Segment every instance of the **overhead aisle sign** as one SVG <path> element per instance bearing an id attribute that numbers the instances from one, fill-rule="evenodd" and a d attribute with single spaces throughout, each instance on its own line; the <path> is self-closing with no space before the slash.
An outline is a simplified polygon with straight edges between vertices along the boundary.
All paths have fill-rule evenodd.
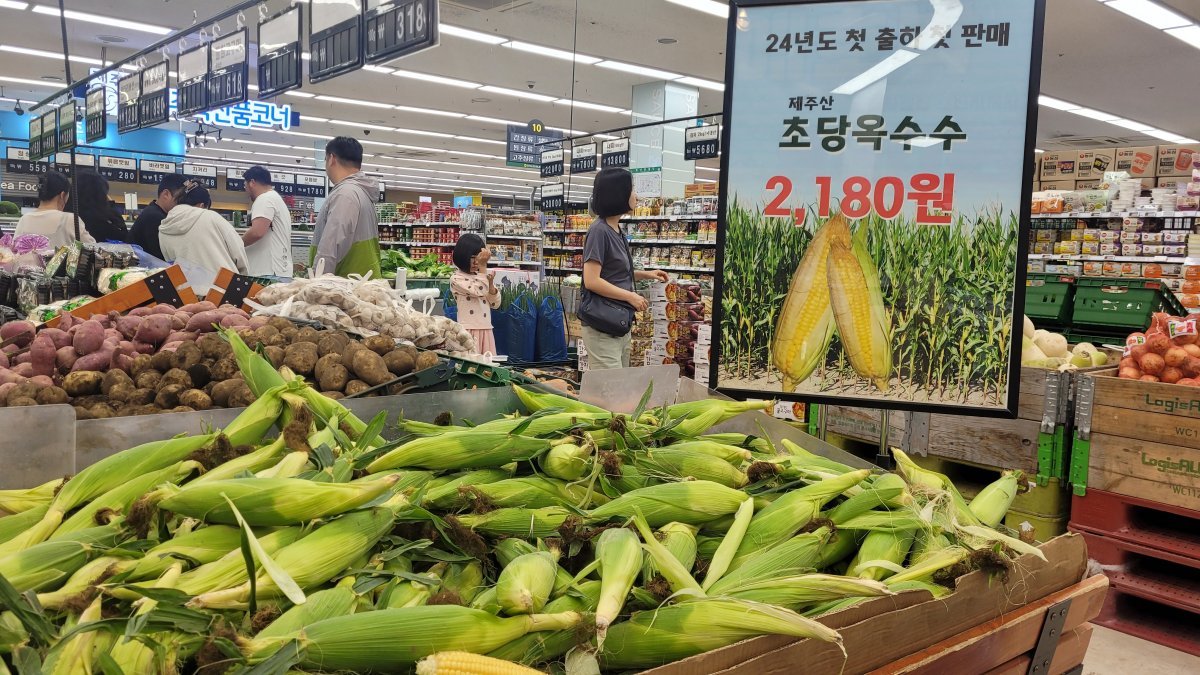
<path id="1" fill-rule="evenodd" d="M 139 184 L 158 185 L 163 181 L 166 175 L 177 173 L 177 163 L 143 159 L 139 161 Z"/>
<path id="2" fill-rule="evenodd" d="M 534 169 L 540 169 L 541 163 L 541 155 L 545 151 L 559 147 L 558 142 L 563 140 L 563 132 L 551 130 L 536 121 L 528 125 L 508 125 L 507 130 L 507 165 L 511 167 Z"/>
<path id="3" fill-rule="evenodd" d="M 138 177 L 136 160 L 131 158 L 99 156 L 98 174 L 110 181 L 124 183 L 138 183 Z"/>
<path id="4" fill-rule="evenodd" d="M 118 102 L 117 107 L 117 129 L 119 133 L 126 133 L 137 130 L 140 124 L 139 111 L 139 100 L 141 96 L 141 73 L 131 73 L 130 75 L 120 78 L 117 83 Z"/>
<path id="5" fill-rule="evenodd" d="M 272 173 L 272 179 L 275 189 L 280 195 L 287 196 L 292 196 L 296 194 L 296 178 L 295 174 L 285 173 Z"/>
<path id="6" fill-rule="evenodd" d="M 602 168 L 613 168 L 628 167 L 630 158 L 630 142 L 628 138 L 621 138 L 603 142 L 601 164 Z"/>
<path id="7" fill-rule="evenodd" d="M 721 202 L 711 383 L 734 397 L 766 396 L 865 407 L 1000 417 L 1015 417 L 1018 398 L 1027 235 L 1020 226 L 1029 214 L 1045 0 L 839 0 L 819 2 L 734 0 L 729 14 Z"/>
<path id="8" fill-rule="evenodd" d="M 705 125 L 685 128 L 684 159 L 690 161 L 719 157 L 720 149 L 719 125 Z"/>

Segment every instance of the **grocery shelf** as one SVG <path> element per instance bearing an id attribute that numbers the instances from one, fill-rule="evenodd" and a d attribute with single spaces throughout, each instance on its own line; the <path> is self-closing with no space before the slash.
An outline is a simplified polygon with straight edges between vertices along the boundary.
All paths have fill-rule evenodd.
<path id="1" fill-rule="evenodd" d="M 705 221 L 717 219 L 717 214 L 698 215 L 694 214 L 688 215 L 669 215 L 647 216 L 629 216 L 621 218 L 621 222 L 658 221 Z"/>
<path id="2" fill-rule="evenodd" d="M 493 259 L 487 264 L 497 266 L 541 266 L 542 262 L 530 261 L 515 261 L 499 260 Z"/>
<path id="3" fill-rule="evenodd" d="M 556 268 L 550 267 L 545 269 L 548 272 L 556 272 L 577 273 L 581 273 L 583 270 L 579 268 L 564 267 Z"/>
<path id="4" fill-rule="evenodd" d="M 406 222 L 400 222 L 380 222 L 377 224 L 381 226 L 404 227 L 429 228 L 456 228 L 461 229 L 463 224 L 460 222 L 430 222 L 426 221 Z"/>
<path id="5" fill-rule="evenodd" d="M 1070 219 L 1103 219 L 1133 217 L 1146 218 L 1182 218 L 1193 217 L 1200 218 L 1200 211 L 1179 211 L 1167 212 L 1155 210 L 1136 210 L 1120 212 L 1073 212 L 1057 214 L 1031 214 L 1031 219 L 1039 220 Z"/>
<path id="6" fill-rule="evenodd" d="M 489 233 L 485 235 L 487 239 L 503 239 L 512 240 L 535 241 L 541 241 L 541 236 L 525 236 L 511 235 L 491 234 Z"/>
<path id="7" fill-rule="evenodd" d="M 1064 255 L 1048 254 L 1029 254 L 1028 259 L 1035 260 L 1095 262 L 1130 262 L 1155 263 L 1200 264 L 1200 258 L 1161 256 L 1120 256 L 1076 255 L 1068 254 Z"/>
<path id="8" fill-rule="evenodd" d="M 647 264 L 647 269 L 656 269 L 664 271 L 686 272 L 690 272 L 711 274 L 715 274 L 715 269 L 708 267 L 674 266 L 666 265 L 667 266 L 651 265 Z"/>
<path id="9" fill-rule="evenodd" d="M 547 228 L 543 230 L 543 234 L 586 234 L 588 230 L 566 229 L 559 229 Z"/>
<path id="10" fill-rule="evenodd" d="M 441 247 L 452 247 L 456 246 L 457 242 L 424 242 L 404 240 L 402 241 L 381 241 L 380 244 L 384 246 L 394 245 L 395 246 L 403 246 L 418 247 L 422 246 Z"/>
<path id="11" fill-rule="evenodd" d="M 631 245 L 653 245 L 708 246 L 716 246 L 716 241 L 707 242 L 672 239 L 635 239 L 630 240 Z"/>
<path id="12" fill-rule="evenodd" d="M 561 250 L 580 251 L 584 250 L 582 246 L 553 246 L 547 245 L 542 247 L 545 249 L 552 250 Z"/>

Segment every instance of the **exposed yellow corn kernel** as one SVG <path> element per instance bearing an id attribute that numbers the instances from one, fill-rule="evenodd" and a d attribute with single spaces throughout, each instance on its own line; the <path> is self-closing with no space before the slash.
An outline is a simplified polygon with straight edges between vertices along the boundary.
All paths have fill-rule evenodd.
<path id="1" fill-rule="evenodd" d="M 878 272 L 866 251 L 862 237 L 866 230 L 862 228 L 852 243 L 848 236 L 835 237 L 830 243 L 828 258 L 828 285 L 835 324 L 846 355 L 855 371 L 872 382 L 882 391 L 887 391 L 892 369 L 892 357 L 890 319 L 883 302 Z"/>

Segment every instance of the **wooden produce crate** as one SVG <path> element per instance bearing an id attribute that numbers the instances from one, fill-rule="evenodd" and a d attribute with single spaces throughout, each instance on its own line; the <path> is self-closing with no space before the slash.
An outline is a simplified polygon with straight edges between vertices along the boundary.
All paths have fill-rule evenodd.
<path id="1" fill-rule="evenodd" d="M 1063 535 L 1041 546 L 1046 562 L 1028 554 L 1018 559 L 1007 580 L 990 577 L 977 571 L 959 579 L 956 592 L 938 601 L 922 591 L 881 598 L 817 619 L 842 633 L 845 654 L 834 644 L 776 636 L 760 637 L 647 671 L 647 675 L 695 675 L 711 673 L 746 675 L 897 673 L 1065 673 L 1081 664 L 1091 635 L 1090 621 L 1101 613 L 1109 583 L 1104 576 L 1087 577 L 1087 551 L 1080 535 Z"/>
<path id="2" fill-rule="evenodd" d="M 1045 485 L 1052 479 L 1066 477 L 1070 417 L 1068 413 L 1070 388 L 1073 373 L 1022 367 L 1017 420 L 991 419 L 941 414 L 891 412 L 889 416 L 888 444 L 916 456 L 932 456 L 980 466 L 1023 470 L 1031 476 L 1037 475 L 1038 484 Z M 879 443 L 881 410 L 826 406 L 826 431 L 871 444 Z"/>
<path id="3" fill-rule="evenodd" d="M 69 314 L 82 319 L 87 319 L 94 315 L 105 315 L 112 311 L 124 313 L 137 307 L 150 304 L 168 304 L 180 306 L 197 302 L 197 298 L 190 286 L 182 269 L 177 265 L 173 265 L 140 281 L 105 295 L 91 302 L 71 310 Z M 46 327 L 58 326 L 59 316 L 45 323 Z"/>
<path id="4" fill-rule="evenodd" d="M 251 307 L 245 304 L 245 300 L 254 298 L 263 287 L 248 276 L 238 274 L 223 267 L 218 273 L 204 299 L 216 305 L 227 304 L 237 306 L 248 312 L 252 311 Z"/>
<path id="5" fill-rule="evenodd" d="M 1085 495 L 1088 487 L 1193 510 L 1200 510 L 1200 388 L 1116 378 L 1116 368 L 1078 376 L 1076 383 L 1074 437 L 1070 477 L 1076 495 Z"/>

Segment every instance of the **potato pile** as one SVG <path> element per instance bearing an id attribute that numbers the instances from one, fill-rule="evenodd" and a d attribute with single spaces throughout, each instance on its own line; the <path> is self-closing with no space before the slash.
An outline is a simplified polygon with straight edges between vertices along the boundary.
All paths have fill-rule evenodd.
<path id="1" fill-rule="evenodd" d="M 74 323 L 65 330 L 46 327 L 35 333 L 33 325 L 15 321 L 2 327 L 7 334 L 23 336 L 12 346 L 16 352 L 24 350 L 11 371 L 0 364 L 0 406 L 16 407 L 44 404 L 71 404 L 80 420 L 172 412 L 182 412 L 247 406 L 256 399 L 243 379 L 228 343 L 216 332 L 199 332 L 216 324 L 234 328 L 252 348 L 261 349 L 276 368 L 286 367 L 309 381 L 330 397 L 341 398 L 439 363 L 435 354 L 397 345 L 391 338 L 376 336 L 359 342 L 343 332 L 300 327 L 285 318 L 249 318 L 240 309 L 197 306 L 195 314 L 207 322 L 192 332 L 172 329 L 190 327 L 190 317 L 178 316 L 183 311 L 165 307 L 155 312 L 140 309 L 137 316 L 112 316 Z M 172 326 L 158 317 L 174 319 L 175 325 L 185 318 L 184 326 Z"/>

